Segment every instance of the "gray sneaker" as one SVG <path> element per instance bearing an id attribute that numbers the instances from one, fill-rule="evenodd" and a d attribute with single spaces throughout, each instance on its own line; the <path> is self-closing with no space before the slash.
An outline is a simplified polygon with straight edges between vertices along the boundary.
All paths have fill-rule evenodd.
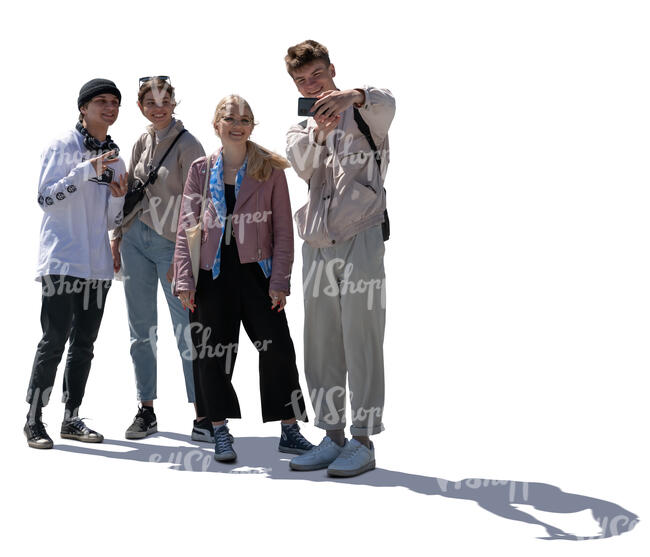
<path id="1" fill-rule="evenodd" d="M 355 439 L 347 441 L 340 454 L 328 467 L 327 472 L 328 476 L 345 477 L 350 477 L 355 476 L 375 468 L 375 460 L 374 445 L 370 441 L 370 449 Z"/>
<path id="2" fill-rule="evenodd" d="M 319 445 L 314 447 L 305 453 L 295 457 L 290 462 L 290 468 L 294 470 L 303 471 L 309 471 L 327 468 L 331 463 L 337 459 L 343 448 L 326 436 Z"/>
<path id="3" fill-rule="evenodd" d="M 40 449 L 51 449 L 53 446 L 53 442 L 45 430 L 45 426 L 39 418 L 31 422 L 28 420 L 24 427 L 24 433 L 27 439 L 28 445 L 33 448 Z"/>
<path id="4" fill-rule="evenodd" d="M 83 442 L 92 443 L 100 443 L 104 440 L 104 436 L 87 427 L 80 417 L 74 417 L 67 420 L 63 420 L 60 433 L 61 438 L 67 439 L 71 439 Z"/>

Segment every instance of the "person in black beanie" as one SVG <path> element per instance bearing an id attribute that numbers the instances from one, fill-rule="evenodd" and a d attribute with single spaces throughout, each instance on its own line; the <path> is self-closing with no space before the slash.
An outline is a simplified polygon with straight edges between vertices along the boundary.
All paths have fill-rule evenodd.
<path id="1" fill-rule="evenodd" d="M 24 433 L 31 448 L 50 448 L 54 445 L 42 422 L 42 408 L 47 405 L 54 382 L 57 368 L 68 340 L 69 344 L 63 382 L 64 419 L 61 428 L 61 437 L 86 442 L 102 442 L 103 436 L 87 427 L 78 415 L 90 369 L 94 346 L 103 314 L 106 296 L 113 277 L 113 266 L 107 231 L 122 223 L 122 209 L 127 187 L 127 175 L 124 162 L 119 158 L 119 149 L 106 132 L 118 117 L 121 95 L 114 82 L 104 79 L 93 79 L 81 87 L 77 103 L 80 114 L 76 127 L 53 142 L 43 153 L 38 192 L 38 202 L 44 214 L 41 226 L 39 261 L 36 280 L 42 283 L 41 323 L 43 334 L 36 351 L 27 396 L 29 407 Z"/>

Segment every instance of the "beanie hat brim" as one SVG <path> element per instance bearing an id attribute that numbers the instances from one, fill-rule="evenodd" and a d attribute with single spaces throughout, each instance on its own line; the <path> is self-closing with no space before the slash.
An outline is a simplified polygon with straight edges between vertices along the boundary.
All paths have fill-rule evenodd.
<path id="1" fill-rule="evenodd" d="M 78 108 L 79 108 L 90 101 L 96 96 L 107 93 L 115 95 L 121 103 L 121 94 L 114 82 L 106 79 L 97 78 L 88 82 L 81 87 L 78 98 Z"/>

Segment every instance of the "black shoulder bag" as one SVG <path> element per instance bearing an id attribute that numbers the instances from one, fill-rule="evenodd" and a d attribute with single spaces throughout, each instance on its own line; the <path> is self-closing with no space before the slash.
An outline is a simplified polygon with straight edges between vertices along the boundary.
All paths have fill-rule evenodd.
<path id="1" fill-rule="evenodd" d="M 353 108 L 354 112 L 354 118 L 360 131 L 366 138 L 370 146 L 377 164 L 379 172 L 381 176 L 381 156 L 371 135 L 370 129 L 358 110 L 357 108 Z M 383 240 L 386 241 L 390 238 L 390 224 L 387 209 L 384 210 L 384 221 L 382 224 L 382 232 Z M 386 196 L 386 191 L 384 187 L 384 192 Z"/>
<path id="2" fill-rule="evenodd" d="M 143 198 L 145 194 L 145 189 L 150 185 L 154 184 L 157 178 L 159 170 L 167 156 L 179 139 L 186 131 L 186 128 L 180 131 L 164 154 L 156 168 L 150 171 L 144 184 L 140 179 L 135 179 L 126 194 L 123 209 L 123 215 L 126 216 L 133 211 L 136 206 Z"/>

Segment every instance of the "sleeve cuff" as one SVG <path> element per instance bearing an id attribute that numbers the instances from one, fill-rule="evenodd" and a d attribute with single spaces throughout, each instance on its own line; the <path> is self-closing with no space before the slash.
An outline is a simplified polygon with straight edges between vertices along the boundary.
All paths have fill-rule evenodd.
<path id="1" fill-rule="evenodd" d="M 370 105 L 369 100 L 369 92 L 367 87 L 362 87 L 360 88 L 355 88 L 355 90 L 363 93 L 364 95 L 364 101 L 362 104 L 354 103 L 354 106 L 359 109 L 368 109 Z"/>
<path id="2" fill-rule="evenodd" d="M 113 196 L 109 191 L 109 203 L 111 203 L 116 206 L 123 207 L 125 196 L 117 197 Z"/>
<path id="3" fill-rule="evenodd" d="M 314 132 L 315 128 L 310 128 L 308 132 L 308 136 L 311 147 L 312 146 L 315 148 L 321 147 L 323 146 L 316 142 Z"/>

